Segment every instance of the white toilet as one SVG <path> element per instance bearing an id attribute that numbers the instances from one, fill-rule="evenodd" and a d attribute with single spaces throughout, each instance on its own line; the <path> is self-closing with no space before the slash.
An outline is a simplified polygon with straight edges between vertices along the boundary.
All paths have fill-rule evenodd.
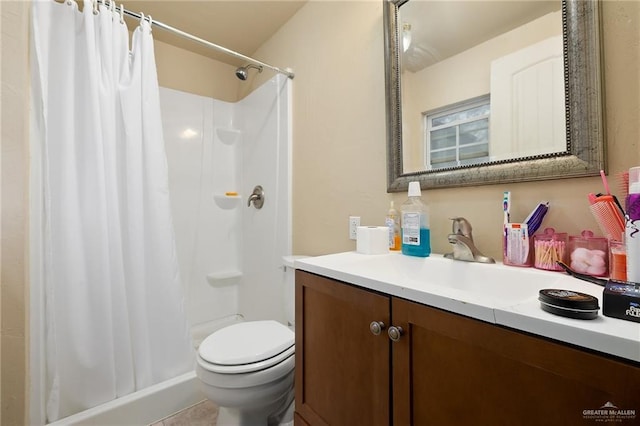
<path id="1" fill-rule="evenodd" d="M 293 424 L 294 372 L 294 332 L 291 328 L 273 320 L 239 322 L 218 330 L 204 339 L 198 349 L 196 372 L 205 396 L 219 406 L 218 424 L 222 426 L 231 425 L 253 426 Z M 294 325 L 294 274 L 293 261 L 300 256 L 288 256 L 284 259 L 285 307 L 290 327 Z"/>

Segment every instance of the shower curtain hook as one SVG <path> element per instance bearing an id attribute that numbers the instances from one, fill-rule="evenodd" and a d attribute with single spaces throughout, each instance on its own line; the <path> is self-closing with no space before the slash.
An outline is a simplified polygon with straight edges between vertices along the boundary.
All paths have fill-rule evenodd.
<path id="1" fill-rule="evenodd" d="M 149 29 L 149 33 L 153 32 L 152 31 L 152 28 L 153 20 L 151 15 L 148 15 Z"/>
<path id="2" fill-rule="evenodd" d="M 124 6 L 125 5 L 121 4 L 119 9 L 120 17 L 120 23 L 122 24 L 126 23 L 124 21 Z"/>
<path id="3" fill-rule="evenodd" d="M 145 17 L 143 12 L 140 12 L 140 23 L 141 27 L 144 22 Z"/>
<path id="4" fill-rule="evenodd" d="M 96 15 L 99 13 L 98 6 L 98 0 L 94 0 L 92 5 L 93 7 L 93 14 Z M 69 5 L 71 2 L 71 0 L 69 0 Z"/>

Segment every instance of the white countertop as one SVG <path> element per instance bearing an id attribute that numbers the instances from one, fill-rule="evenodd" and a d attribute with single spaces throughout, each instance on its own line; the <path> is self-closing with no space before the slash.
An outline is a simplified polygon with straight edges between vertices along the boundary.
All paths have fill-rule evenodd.
<path id="1" fill-rule="evenodd" d="M 604 316 L 601 311 L 596 319 L 584 320 L 561 317 L 542 310 L 538 298 L 539 290 L 547 288 L 567 289 L 592 295 L 598 298 L 601 310 L 603 287 L 576 279 L 564 273 L 506 266 L 501 264 L 485 264 L 456 261 L 434 254 L 427 258 L 405 256 L 399 253 L 376 255 L 365 255 L 354 251 L 295 260 L 295 268 L 366 288 L 492 323 L 501 325 L 635 361 L 640 363 L 640 324 Z"/>

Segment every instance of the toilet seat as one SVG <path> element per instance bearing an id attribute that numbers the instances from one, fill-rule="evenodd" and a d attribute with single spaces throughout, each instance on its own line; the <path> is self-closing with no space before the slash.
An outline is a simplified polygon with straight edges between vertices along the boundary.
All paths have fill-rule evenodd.
<path id="1" fill-rule="evenodd" d="M 266 369 L 279 363 L 293 355 L 295 351 L 294 345 L 295 341 L 293 331 L 280 323 L 272 320 L 252 321 L 235 324 L 216 331 L 206 338 L 201 344 L 198 350 L 198 364 L 204 369 L 215 373 L 226 374 L 235 374 L 248 373 Z"/>

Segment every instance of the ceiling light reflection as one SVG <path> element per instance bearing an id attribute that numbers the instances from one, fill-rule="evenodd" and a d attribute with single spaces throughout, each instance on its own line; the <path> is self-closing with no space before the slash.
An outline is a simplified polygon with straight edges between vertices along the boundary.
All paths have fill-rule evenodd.
<path id="1" fill-rule="evenodd" d="M 187 140 L 192 139 L 198 136 L 199 134 L 198 132 L 190 128 L 187 128 L 180 133 L 180 138 L 183 139 Z"/>

